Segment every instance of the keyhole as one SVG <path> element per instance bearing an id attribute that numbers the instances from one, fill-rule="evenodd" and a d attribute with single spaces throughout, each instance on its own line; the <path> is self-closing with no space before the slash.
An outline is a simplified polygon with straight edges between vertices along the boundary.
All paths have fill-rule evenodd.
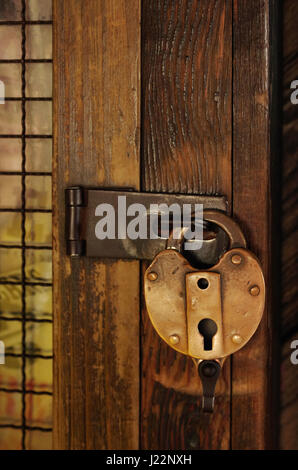
<path id="1" fill-rule="evenodd" d="M 204 340 L 204 350 L 209 351 L 213 350 L 212 349 L 212 344 L 213 336 L 216 334 L 217 330 L 217 326 L 216 324 L 213 320 L 206 318 L 199 322 L 198 327 L 199 333 L 203 336 Z"/>

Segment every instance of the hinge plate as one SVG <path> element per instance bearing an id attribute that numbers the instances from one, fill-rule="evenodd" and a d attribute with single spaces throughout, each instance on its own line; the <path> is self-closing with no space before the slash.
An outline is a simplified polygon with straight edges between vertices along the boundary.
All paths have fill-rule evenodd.
<path id="1" fill-rule="evenodd" d="M 154 256 L 166 247 L 167 238 L 161 236 L 155 239 L 148 238 L 132 240 L 122 233 L 121 238 L 110 239 L 106 238 L 102 240 L 97 238 L 95 228 L 100 219 L 95 210 L 102 204 L 107 204 L 113 207 L 116 227 L 115 232 L 119 234 L 118 220 L 120 215 L 125 213 L 126 208 L 134 204 L 142 204 L 146 209 L 146 216 L 149 220 L 150 210 L 153 204 L 170 206 L 177 203 L 182 209 L 183 204 L 203 204 L 203 209 L 217 209 L 225 212 L 227 208 L 226 198 L 221 196 L 183 195 L 159 193 L 150 193 L 136 192 L 132 190 L 115 190 L 94 188 L 72 187 L 66 189 L 66 251 L 69 256 L 82 256 L 106 258 L 139 259 L 152 260 Z M 127 217 L 127 223 L 135 217 Z M 125 208 L 123 202 L 125 197 Z"/>

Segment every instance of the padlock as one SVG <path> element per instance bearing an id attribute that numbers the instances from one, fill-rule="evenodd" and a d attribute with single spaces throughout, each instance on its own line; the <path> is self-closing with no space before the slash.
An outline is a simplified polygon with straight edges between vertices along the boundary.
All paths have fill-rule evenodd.
<path id="1" fill-rule="evenodd" d="M 203 270 L 193 268 L 181 253 L 186 228 L 181 228 L 179 237 L 174 238 L 173 232 L 168 241 L 167 248 L 158 254 L 146 271 L 144 281 L 145 300 L 148 313 L 155 330 L 166 343 L 180 353 L 190 356 L 196 364 L 203 387 L 203 410 L 213 412 L 215 387 L 225 358 L 236 352 L 248 342 L 255 332 L 263 315 L 265 300 L 265 284 L 262 269 L 256 256 L 246 248 L 246 240 L 240 228 L 233 219 L 221 212 L 213 210 L 204 211 L 204 220 L 216 224 L 226 232 L 230 241 L 228 250 L 220 258 L 216 265 Z"/>

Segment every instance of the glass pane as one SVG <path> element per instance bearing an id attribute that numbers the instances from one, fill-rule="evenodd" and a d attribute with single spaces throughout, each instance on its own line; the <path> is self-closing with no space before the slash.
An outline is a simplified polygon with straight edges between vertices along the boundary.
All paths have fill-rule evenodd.
<path id="1" fill-rule="evenodd" d="M 21 97 L 21 64 L 5 63 L 0 64 L 0 80 L 4 83 L 5 87 L 5 98 L 12 97 Z"/>
<path id="2" fill-rule="evenodd" d="M 27 359 L 26 364 L 27 390 L 44 391 L 52 391 L 52 371 L 53 363 L 52 359 L 33 358 L 35 359 Z"/>
<path id="3" fill-rule="evenodd" d="M 52 450 L 52 433 L 50 432 L 44 432 L 36 430 L 32 431 L 27 431 L 26 434 L 26 449 L 31 450 Z"/>
<path id="4" fill-rule="evenodd" d="M 42 319 L 52 319 L 52 291 L 51 287 L 39 286 L 26 286 L 26 311 L 28 316 L 37 318 Z"/>
<path id="5" fill-rule="evenodd" d="M 36 176 L 32 175 L 26 177 L 26 207 L 32 209 L 51 209 L 51 176 Z"/>
<path id="6" fill-rule="evenodd" d="M 0 178 L 0 208 L 21 208 L 21 193 L 22 189 L 21 182 L 21 176 L 1 175 Z"/>
<path id="7" fill-rule="evenodd" d="M 26 96 L 31 97 L 52 97 L 52 63 L 34 63 L 32 64 L 26 64 L 26 77 L 27 83 L 26 92 Z M 9 95 L 6 93 L 7 97 Z M 1 73 L 0 77 L 1 79 Z M 0 71 L 1 72 L 1 67 Z"/>
<path id="8" fill-rule="evenodd" d="M 21 171 L 21 139 L 13 138 L 0 138 L 0 171 Z"/>
<path id="9" fill-rule="evenodd" d="M 14 249 L 0 248 L 0 279 L 3 281 L 11 281 L 20 280 L 21 264 L 21 249 Z"/>
<path id="10" fill-rule="evenodd" d="M 2 0 L 0 4 L 0 22 L 3 21 L 20 21 L 21 19 L 21 13 L 22 7 L 21 0 L 8 0 L 4 1 Z"/>
<path id="11" fill-rule="evenodd" d="M 31 102 L 26 102 L 26 110 L 27 114 L 26 119 L 26 133 L 28 134 L 51 135 L 52 131 L 52 102 L 43 101 L 35 101 Z"/>
<path id="12" fill-rule="evenodd" d="M 21 126 L 21 102 L 12 102 L 6 101 L 5 104 L 0 104 L 0 124 L 1 134 L 10 135 L 21 134 L 22 129 Z"/>
<path id="13" fill-rule="evenodd" d="M 52 25 L 30 25 L 26 27 L 26 37 L 27 41 L 26 48 L 26 57 L 30 59 L 52 59 Z"/>
<path id="14" fill-rule="evenodd" d="M 34 426 L 47 428 L 51 427 L 52 401 L 52 397 L 48 395 L 39 395 L 27 394 L 26 399 L 26 412 L 27 424 L 30 426 Z"/>
<path id="15" fill-rule="evenodd" d="M 22 408 L 21 394 L 17 393 L 10 393 L 0 392 L 0 424 L 21 425 L 21 406 Z M 2 435 L 2 429 L 1 432 Z"/>
<path id="16" fill-rule="evenodd" d="M 22 435 L 21 430 L 17 429 L 3 428 L 5 429 L 1 429 L 0 438 L 0 450 L 20 450 L 21 448 L 21 439 Z"/>
<path id="17" fill-rule="evenodd" d="M 26 243 L 32 245 L 51 245 L 52 241 L 52 214 L 48 213 L 26 213 L 26 225 L 25 223 L 26 230 Z"/>
<path id="18" fill-rule="evenodd" d="M 44 139 L 27 139 L 26 144 L 26 171 L 33 172 L 51 172 L 52 168 L 52 139 L 42 138 Z"/>
<path id="19" fill-rule="evenodd" d="M 47 355 L 47 356 L 52 354 L 52 324 L 44 322 L 45 323 L 40 323 L 28 322 L 26 325 L 26 342 L 28 354 L 36 354 Z M 5 322 L 8 323 L 17 323 L 15 322 Z"/>
<path id="20" fill-rule="evenodd" d="M 9 213 L 0 211 L 0 244 L 19 244 L 21 241 L 21 213 L 12 213 L 14 212 Z"/>
<path id="21" fill-rule="evenodd" d="M 36 249 L 32 250 L 27 248 L 26 253 L 26 277 L 29 282 L 36 282 L 40 283 L 45 282 L 51 282 L 52 278 L 52 250 L 40 250 Z"/>
<path id="22" fill-rule="evenodd" d="M 0 60 L 6 59 L 12 60 L 21 59 L 21 26 L 17 25 L 0 25 Z"/>
<path id="23" fill-rule="evenodd" d="M 13 347 L 7 345 L 6 350 L 5 364 L 0 366 L 0 386 L 4 388 L 13 389 L 20 389 L 22 382 L 22 377 L 21 373 L 22 367 L 22 361 L 20 357 L 11 357 L 6 354 L 13 351 Z M 20 340 L 20 338 L 17 339 Z"/>
<path id="24" fill-rule="evenodd" d="M 0 284 L 0 315 L 5 317 L 20 316 L 22 306 L 21 297 L 21 285 L 10 285 Z M 5 273 L 1 274 L 1 280 L 7 280 L 7 276 L 5 276 Z M 9 280 L 17 280 L 12 278 Z M 1 371 L 2 365 L 0 369 Z"/>
<path id="25" fill-rule="evenodd" d="M 27 19 L 33 21 L 51 21 L 52 19 L 52 0 L 27 0 Z"/>
<path id="26" fill-rule="evenodd" d="M 22 325 L 20 321 L 11 321 L 1 320 L 0 322 L 1 340 L 4 341 L 6 353 L 11 352 L 18 354 L 21 353 L 22 348 L 21 344 L 22 329 Z"/>

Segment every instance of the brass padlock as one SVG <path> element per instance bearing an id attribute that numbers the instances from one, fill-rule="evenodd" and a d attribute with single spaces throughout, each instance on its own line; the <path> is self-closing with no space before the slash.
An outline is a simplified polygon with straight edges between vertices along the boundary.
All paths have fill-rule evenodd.
<path id="1" fill-rule="evenodd" d="M 204 220 L 216 224 L 226 232 L 230 240 L 229 249 L 220 258 L 217 264 L 206 270 L 198 270 L 191 266 L 181 252 L 185 230 L 181 229 L 179 238 L 175 239 L 171 236 L 168 241 L 167 249 L 158 254 L 146 271 L 144 283 L 145 299 L 148 313 L 155 330 L 166 343 L 180 353 L 190 356 L 196 363 L 203 387 L 203 410 L 213 412 L 215 387 L 225 358 L 242 348 L 254 334 L 260 322 L 264 310 L 265 296 L 265 285 L 263 273 L 259 262 L 255 255 L 246 249 L 246 240 L 240 228 L 233 219 L 221 212 L 213 210 L 204 211 Z"/>

